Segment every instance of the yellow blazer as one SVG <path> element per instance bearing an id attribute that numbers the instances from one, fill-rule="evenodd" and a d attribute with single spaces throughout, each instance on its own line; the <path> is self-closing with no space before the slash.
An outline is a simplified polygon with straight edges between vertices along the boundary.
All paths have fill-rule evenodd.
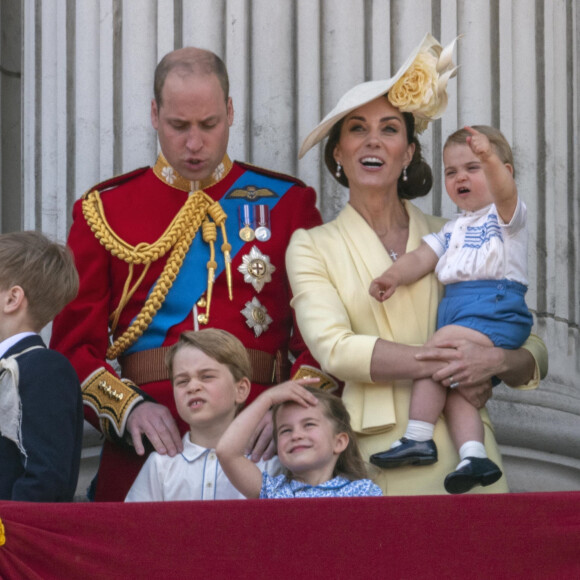
<path id="1" fill-rule="evenodd" d="M 293 236 L 286 255 L 287 270 L 293 293 L 292 306 L 295 310 L 299 328 L 307 345 L 324 370 L 345 381 L 343 399 L 348 410 L 364 456 L 386 449 L 404 433 L 408 419 L 411 387 L 410 379 L 384 383 L 372 383 L 370 375 L 372 353 L 378 338 L 410 345 L 421 345 L 433 334 L 442 288 L 432 273 L 410 286 L 401 286 L 389 300 L 381 304 L 368 294 L 369 284 L 393 262 L 379 239 L 359 213 L 348 204 L 334 221 L 309 230 L 297 230 Z M 441 415 L 433 435 L 439 451 L 439 461 L 434 465 L 422 467 L 406 467 L 370 473 L 387 495 L 444 494 L 443 480 L 446 474 L 454 470 L 459 460 L 445 424 L 445 418 Z M 404 202 L 410 218 L 407 251 L 415 249 L 421 242 L 422 236 L 441 229 L 444 219 L 426 215 L 410 202 Z M 487 411 L 481 411 L 485 427 L 485 442 L 488 456 L 501 466 L 501 459 Z M 476 488 L 474 492 L 508 492 L 505 476 L 497 483 L 486 488 Z M 536 368 L 536 377 L 526 388 L 537 387 L 539 374 Z"/>

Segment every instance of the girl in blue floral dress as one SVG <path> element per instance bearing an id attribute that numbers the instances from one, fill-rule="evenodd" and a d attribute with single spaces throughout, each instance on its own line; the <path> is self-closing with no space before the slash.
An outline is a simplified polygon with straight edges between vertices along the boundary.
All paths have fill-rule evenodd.
<path id="1" fill-rule="evenodd" d="M 369 479 L 353 432 L 350 425 L 350 418 L 340 398 L 319 389 L 305 386 L 318 379 L 303 379 L 296 381 L 290 381 L 269 389 L 262 394 L 235 419 L 223 435 L 216 449 L 221 466 L 233 485 L 248 498 L 335 497 L 374 496 L 382 495 L 381 489 Z M 250 440 L 263 419 L 271 410 L 273 417 L 274 441 L 277 446 L 279 460 L 285 469 L 285 474 L 273 477 L 264 473 L 245 455 Z"/>

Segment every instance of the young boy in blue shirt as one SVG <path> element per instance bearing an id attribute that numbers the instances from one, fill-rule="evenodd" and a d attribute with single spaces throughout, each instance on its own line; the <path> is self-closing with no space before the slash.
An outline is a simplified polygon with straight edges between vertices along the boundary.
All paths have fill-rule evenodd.
<path id="1" fill-rule="evenodd" d="M 47 349 L 39 333 L 78 292 L 78 277 L 72 255 L 65 246 L 51 241 L 39 232 L 30 232 L 0 234 L 0 500 L 50 502 L 72 501 L 78 480 L 83 430 L 83 418 L 80 386 L 77 375 L 69 361 L 60 353 Z"/>

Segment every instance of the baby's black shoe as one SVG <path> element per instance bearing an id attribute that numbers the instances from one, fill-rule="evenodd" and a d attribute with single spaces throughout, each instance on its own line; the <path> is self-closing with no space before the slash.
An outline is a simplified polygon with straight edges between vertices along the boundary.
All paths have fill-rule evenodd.
<path id="1" fill-rule="evenodd" d="M 434 463 L 438 460 L 437 451 L 437 447 L 432 439 L 425 441 L 416 441 L 404 437 L 400 439 L 400 445 L 385 451 L 373 454 L 370 458 L 371 463 L 383 468 L 392 468 L 407 465 L 429 465 Z"/>
<path id="2" fill-rule="evenodd" d="M 501 478 L 502 472 L 494 462 L 487 458 L 467 457 L 465 460 L 470 462 L 453 472 L 447 475 L 444 481 L 444 485 L 447 492 L 451 494 L 458 494 L 467 492 L 477 485 L 486 486 L 493 484 Z"/>

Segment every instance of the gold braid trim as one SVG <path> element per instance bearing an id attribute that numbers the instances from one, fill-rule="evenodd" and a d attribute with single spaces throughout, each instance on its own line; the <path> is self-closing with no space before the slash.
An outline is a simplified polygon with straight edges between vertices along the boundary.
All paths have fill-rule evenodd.
<path id="1" fill-rule="evenodd" d="M 210 258 L 207 264 L 208 275 L 207 284 L 207 294 L 206 321 L 209 321 L 211 302 L 215 277 L 215 272 L 218 266 L 215 260 L 215 247 L 214 243 L 217 239 L 216 224 L 208 219 L 206 218 L 202 225 L 202 231 L 203 239 L 210 245 Z"/>
<path id="2" fill-rule="evenodd" d="M 150 264 L 162 257 L 173 248 L 165 266 L 153 289 L 140 312 L 126 331 L 114 341 L 107 351 L 107 359 L 111 360 L 116 358 L 128 348 L 143 334 L 162 305 L 181 267 L 186 254 L 211 205 L 217 203 L 201 190 L 191 193 L 185 203 L 161 237 L 152 244 L 141 243 L 133 247 L 116 235 L 107 222 L 99 192 L 95 190 L 87 194 L 82 204 L 83 214 L 91 230 L 102 245 L 114 256 L 122 260 L 130 265 L 128 277 L 117 311 L 112 314 L 115 324 L 118 319 L 120 311 L 126 304 L 142 277 L 138 280 L 136 285 L 129 290 L 134 264 L 143 264 L 148 268 Z"/>
<path id="3" fill-rule="evenodd" d="M 221 229 L 224 242 L 221 247 L 222 252 L 224 256 L 225 267 L 228 291 L 230 301 L 234 300 L 233 299 L 231 265 L 231 254 L 232 246 L 228 243 L 225 223 L 227 216 L 218 202 L 213 202 L 208 208 L 208 213 L 210 216 Z"/>

